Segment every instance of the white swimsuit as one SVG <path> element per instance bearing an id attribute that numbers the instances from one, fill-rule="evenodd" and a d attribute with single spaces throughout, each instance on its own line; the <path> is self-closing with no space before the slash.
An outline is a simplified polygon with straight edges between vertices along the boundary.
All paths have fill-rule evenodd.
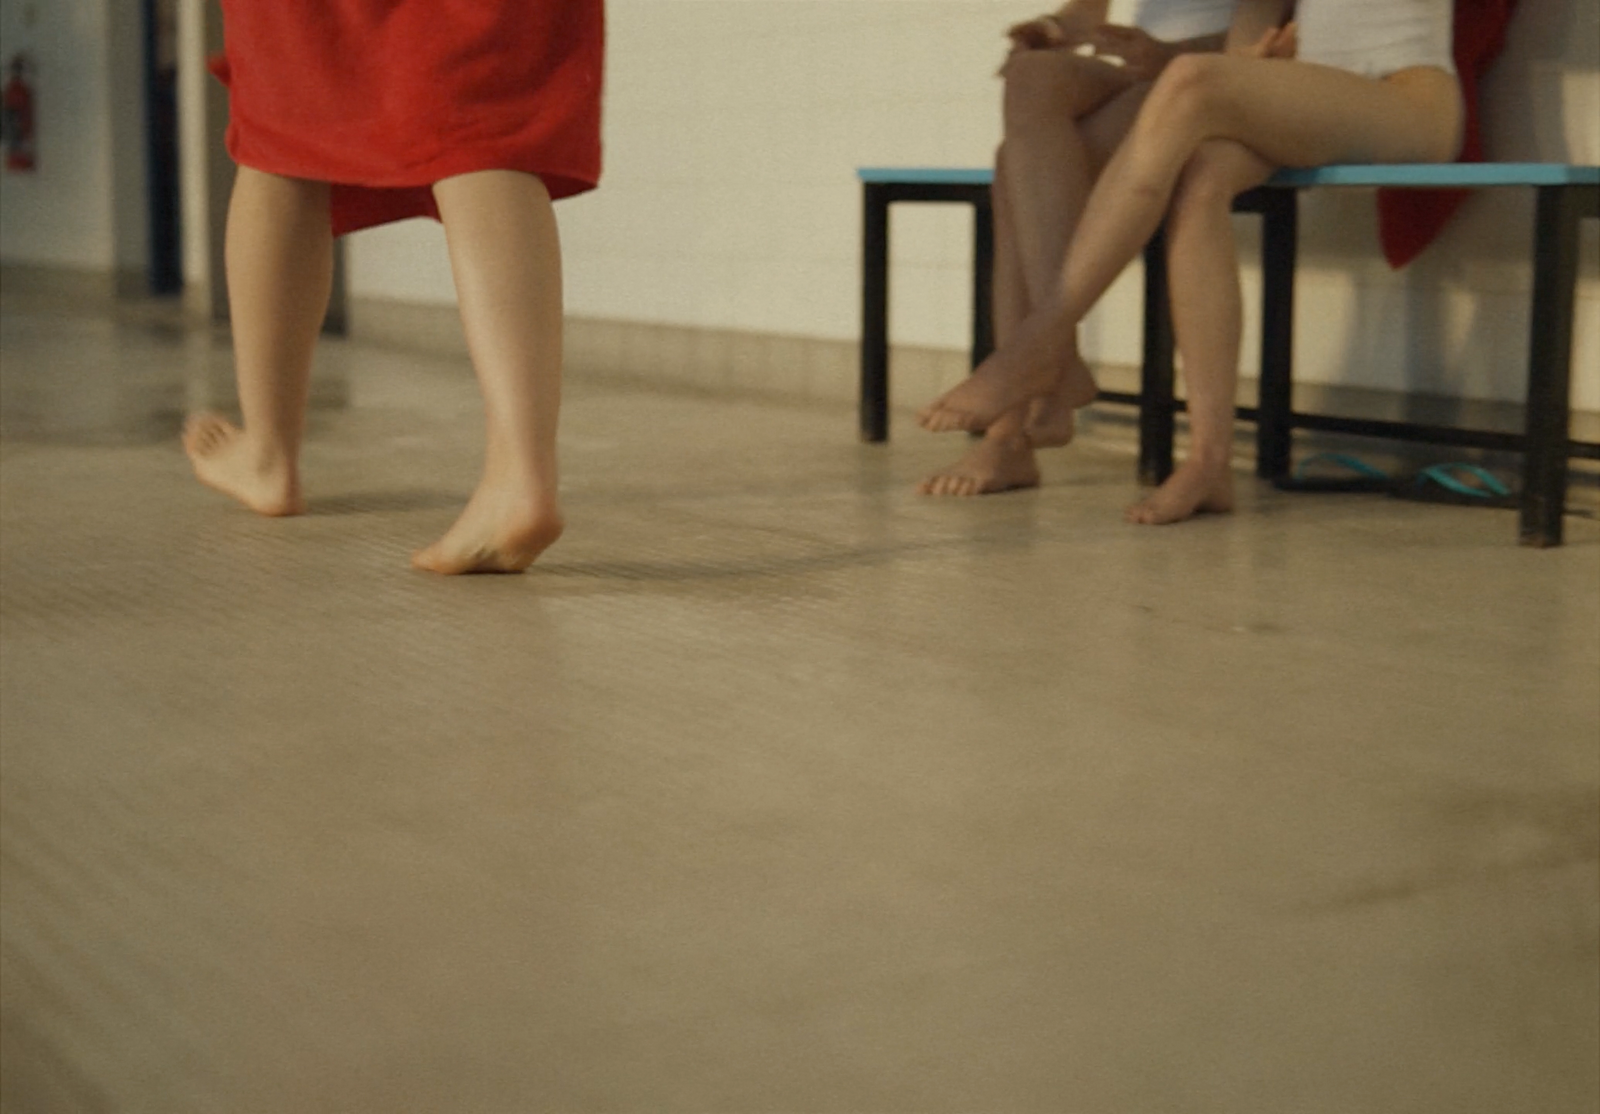
<path id="1" fill-rule="evenodd" d="M 1139 27 L 1158 39 L 1168 42 L 1176 42 L 1227 31 L 1236 5 L 1235 0 L 1112 0 L 1109 22 Z"/>
<path id="2" fill-rule="evenodd" d="M 1453 0 L 1299 0 L 1294 18 L 1298 29 L 1298 59 L 1341 68 L 1367 77 L 1380 78 L 1412 66 L 1435 66 L 1453 74 Z"/>

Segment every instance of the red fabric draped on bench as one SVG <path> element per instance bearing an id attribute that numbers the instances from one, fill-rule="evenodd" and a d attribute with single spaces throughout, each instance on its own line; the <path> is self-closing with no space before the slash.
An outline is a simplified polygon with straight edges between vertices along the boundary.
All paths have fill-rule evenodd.
<path id="1" fill-rule="evenodd" d="M 1454 59 L 1460 77 L 1466 109 L 1466 122 L 1463 146 L 1458 162 L 1484 162 L 1478 89 L 1483 76 L 1504 47 L 1507 27 L 1518 0 L 1456 0 L 1454 22 Z M 1471 191 L 1463 190 L 1382 189 L 1378 194 L 1380 238 L 1388 264 L 1397 269 L 1406 265 L 1436 238 Z"/>

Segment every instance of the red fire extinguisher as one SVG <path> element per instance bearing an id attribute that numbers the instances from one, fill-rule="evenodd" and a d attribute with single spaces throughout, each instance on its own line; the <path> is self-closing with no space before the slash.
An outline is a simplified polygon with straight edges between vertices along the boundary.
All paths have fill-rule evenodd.
<path id="1" fill-rule="evenodd" d="M 0 125 L 3 130 L 4 162 L 7 171 L 28 172 L 36 169 L 35 96 L 30 77 L 31 62 L 26 54 L 18 53 L 8 62 L 9 78 L 3 89 L 3 120 Z"/>

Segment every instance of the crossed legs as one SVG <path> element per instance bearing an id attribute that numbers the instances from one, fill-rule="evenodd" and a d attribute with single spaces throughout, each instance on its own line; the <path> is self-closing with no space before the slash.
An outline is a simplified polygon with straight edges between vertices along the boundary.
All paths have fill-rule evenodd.
<path id="1" fill-rule="evenodd" d="M 447 235 L 463 322 L 485 406 L 487 428 L 484 473 L 464 512 L 440 540 L 412 557 L 416 567 L 442 573 L 521 571 L 561 534 L 562 520 L 557 492 L 556 429 L 560 401 L 562 296 L 557 232 L 549 195 L 537 176 L 495 169 L 446 179 L 433 187 Z M 332 250 L 327 184 L 286 178 L 240 167 L 230 205 L 226 248 L 242 428 L 214 414 L 197 415 L 185 425 L 183 444 L 201 481 L 265 515 L 291 515 L 304 511 L 298 468 L 312 356 L 331 288 Z"/>
<path id="2" fill-rule="evenodd" d="M 1077 324 L 1159 225 L 1187 173 L 1187 228 L 1176 251 L 1173 283 L 1187 288 L 1174 304 L 1191 397 L 1199 380 L 1219 375 L 1218 362 L 1232 349 L 1229 377 L 1236 373 L 1238 319 L 1236 310 L 1220 320 L 1177 308 L 1183 297 L 1204 306 L 1207 289 L 1226 274 L 1235 285 L 1237 272 L 1231 236 L 1221 237 L 1214 194 L 1235 184 L 1244 189 L 1277 166 L 1344 162 L 1435 161 L 1452 157 L 1460 138 L 1461 106 L 1457 82 L 1442 71 L 1418 68 L 1377 81 L 1316 64 L 1229 56 L 1188 55 L 1173 61 L 1156 84 L 1125 144 L 1118 148 L 1089 198 L 1052 297 L 1030 315 L 972 377 L 923 411 L 921 423 L 934 430 L 986 428 L 1006 411 L 1055 391 L 1062 361 L 1070 351 Z M 1187 484 L 1190 494 L 1168 500 L 1154 497 L 1132 515 L 1138 521 L 1174 521 L 1209 505 L 1219 510 L 1228 500 L 1194 481 L 1193 471 L 1180 470 L 1169 482 L 1173 496 Z M 1185 324 L 1191 332 L 1216 325 L 1227 343 L 1202 338 L 1193 363 L 1194 340 L 1184 343 Z M 1214 141 L 1232 141 L 1232 147 L 1207 146 Z M 1212 210 L 1210 224 L 1200 214 Z"/>
<path id="3" fill-rule="evenodd" d="M 1101 166 L 1129 128 L 1146 87 L 1132 86 L 1122 71 L 1101 61 L 1062 50 L 1031 50 L 1014 53 L 1003 67 L 1005 138 L 997 153 L 993 197 L 995 228 L 994 321 L 997 340 L 1003 347 L 1020 323 L 1051 297 L 1070 238 Z M 918 489 L 925 494 L 975 495 L 1037 485 L 1040 479 L 1034 449 L 1068 444 L 1075 433 L 1074 409 L 1093 397 L 1094 386 L 1075 344 L 1063 353 L 1055 389 L 1010 409 L 985 427 L 983 437 L 961 459 L 924 480 Z"/>

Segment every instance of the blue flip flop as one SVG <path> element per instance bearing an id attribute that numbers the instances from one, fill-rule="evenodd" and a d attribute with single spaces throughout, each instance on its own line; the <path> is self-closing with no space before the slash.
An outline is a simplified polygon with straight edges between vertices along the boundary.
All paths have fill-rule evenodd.
<path id="1" fill-rule="evenodd" d="M 1407 483 L 1396 487 L 1393 492 L 1397 497 L 1420 501 L 1464 505 L 1499 507 L 1517 507 L 1520 501 L 1505 484 L 1490 471 L 1476 465 L 1460 462 L 1447 462 L 1423 468 Z"/>
<path id="2" fill-rule="evenodd" d="M 1335 452 L 1321 452 L 1309 456 L 1300 462 L 1291 475 L 1275 479 L 1273 484 L 1281 490 L 1303 492 L 1389 492 L 1395 487 L 1395 480 L 1382 470 L 1352 455 Z M 1311 475 L 1319 467 L 1341 469 L 1343 474 Z"/>

